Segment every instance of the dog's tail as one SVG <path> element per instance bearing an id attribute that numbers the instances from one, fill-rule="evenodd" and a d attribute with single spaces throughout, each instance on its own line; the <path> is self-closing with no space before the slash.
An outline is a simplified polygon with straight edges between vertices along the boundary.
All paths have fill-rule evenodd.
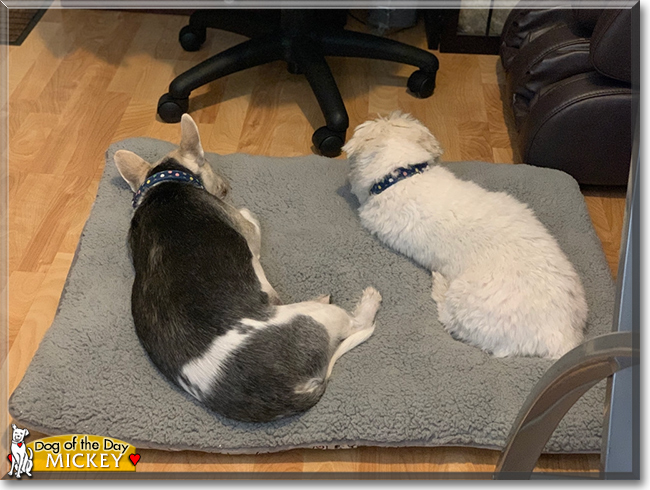
<path id="1" fill-rule="evenodd" d="M 350 319 L 351 324 L 350 327 L 354 328 L 354 332 L 344 339 L 338 346 L 330 358 L 326 372 L 322 375 L 309 379 L 307 382 L 296 388 L 295 393 L 301 396 L 301 401 L 307 403 L 315 404 L 324 392 L 336 361 L 346 353 L 367 340 L 374 333 L 375 327 L 374 319 L 381 301 L 381 294 L 371 286 L 364 290 L 363 294 Z"/>
<path id="2" fill-rule="evenodd" d="M 351 350 L 367 340 L 373 333 L 375 328 L 374 322 L 370 327 L 356 332 L 351 335 L 341 342 L 341 343 L 332 356 L 328 368 L 326 375 L 325 380 L 329 379 L 334 365 L 337 360 L 347 352 Z"/>
<path id="3" fill-rule="evenodd" d="M 27 447 L 26 448 L 26 449 L 28 453 L 28 459 L 32 460 L 33 458 L 33 452 L 31 448 Z"/>
<path id="4" fill-rule="evenodd" d="M 324 392 L 325 387 L 333 369 L 335 362 L 347 352 L 358 346 L 369 338 L 373 334 L 375 327 L 374 322 L 370 327 L 358 331 L 349 336 L 340 343 L 330 359 L 325 376 L 320 376 L 312 378 L 295 390 L 295 394 L 305 395 L 307 394 L 320 396 Z"/>

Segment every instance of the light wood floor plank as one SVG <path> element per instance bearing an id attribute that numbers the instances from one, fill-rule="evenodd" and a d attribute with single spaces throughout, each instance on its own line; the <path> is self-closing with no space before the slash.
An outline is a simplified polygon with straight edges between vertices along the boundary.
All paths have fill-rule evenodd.
<path id="1" fill-rule="evenodd" d="M 44 272 L 34 272 L 14 271 L 8 279 L 9 289 L 8 291 L 9 297 L 8 301 L 12 308 L 9 310 L 8 327 L 8 348 L 10 349 L 20 329 L 24 322 L 34 300 L 40 290 L 41 285 L 46 275 Z M 0 363 L 4 361 L 7 352 L 1 352 Z"/>
<path id="2" fill-rule="evenodd" d="M 16 336 L 5 362 L 10 368 L 8 372 L 9 389 L 10 393 L 14 391 L 33 356 L 45 332 L 49 327 L 54 317 L 69 268 L 74 254 L 58 253 L 48 269 L 41 285 L 37 292 L 21 327 Z"/>

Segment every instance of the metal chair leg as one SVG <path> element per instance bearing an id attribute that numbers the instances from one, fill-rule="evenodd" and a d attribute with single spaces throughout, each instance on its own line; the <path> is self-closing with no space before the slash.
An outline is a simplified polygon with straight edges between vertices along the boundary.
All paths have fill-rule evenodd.
<path id="1" fill-rule="evenodd" d="M 581 396 L 597 383 L 623 369 L 639 363 L 638 335 L 631 332 L 617 332 L 600 336 L 585 342 L 562 357 L 546 372 L 529 395 L 518 416 L 508 437 L 507 443 L 497 463 L 494 479 L 525 479 L 529 478 L 543 449 L 562 418 Z"/>

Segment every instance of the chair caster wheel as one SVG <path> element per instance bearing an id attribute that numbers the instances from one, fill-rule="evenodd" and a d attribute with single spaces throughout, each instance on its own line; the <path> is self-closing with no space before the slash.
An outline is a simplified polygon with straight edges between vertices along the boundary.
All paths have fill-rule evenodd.
<path id="1" fill-rule="evenodd" d="M 330 157 L 336 157 L 341 153 L 341 149 L 344 144 L 345 136 L 345 131 L 341 132 L 330 130 L 327 126 L 323 126 L 315 131 L 312 137 L 312 141 L 314 145 L 323 156 Z"/>
<path id="2" fill-rule="evenodd" d="M 158 102 L 157 111 L 163 121 L 170 123 L 176 123 L 180 122 L 182 115 L 188 111 L 189 105 L 189 98 L 181 99 L 176 99 L 168 93 L 161 96 Z"/>
<path id="3" fill-rule="evenodd" d="M 408 89 L 414 94 L 421 98 L 426 98 L 432 95 L 435 87 L 435 73 L 427 73 L 421 70 L 416 70 L 409 78 L 407 84 Z"/>
<path id="4" fill-rule="evenodd" d="M 287 65 L 287 69 L 290 74 L 294 74 L 298 75 L 303 73 L 303 72 L 298 64 L 293 62 L 288 62 Z"/>
<path id="5" fill-rule="evenodd" d="M 179 41 L 182 47 L 186 51 L 198 51 L 206 39 L 206 30 L 207 29 L 190 25 L 187 25 L 180 30 L 179 35 Z"/>

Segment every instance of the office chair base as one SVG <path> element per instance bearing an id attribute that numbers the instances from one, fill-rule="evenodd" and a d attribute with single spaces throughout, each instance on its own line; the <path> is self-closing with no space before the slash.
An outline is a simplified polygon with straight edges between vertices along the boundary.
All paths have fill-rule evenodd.
<path id="1" fill-rule="evenodd" d="M 273 22 L 265 20 L 272 18 L 274 10 L 255 13 L 256 22 L 248 22 L 235 10 L 198 10 L 190 17 L 190 24 L 181 30 L 179 39 L 184 49 L 194 51 L 204 43 L 206 28 L 216 23 L 222 28 L 247 35 L 250 39 L 220 52 L 177 76 L 170 84 L 168 93 L 161 97 L 158 106 L 158 112 L 162 120 L 177 123 L 188 108 L 188 99 L 192 91 L 201 86 L 234 73 L 272 62 L 285 61 L 289 72 L 293 74 L 303 74 L 311 87 L 325 119 L 325 125 L 314 132 L 312 141 L 316 149 L 325 156 L 333 157 L 339 154 L 344 143 L 349 120 L 343 100 L 326 58 L 336 56 L 366 59 L 375 59 L 412 65 L 418 69 L 408 78 L 408 89 L 415 97 L 426 98 L 433 94 L 439 62 L 435 55 L 424 50 L 389 39 L 343 29 L 344 21 L 339 27 L 325 26 L 321 23 L 324 13 L 315 14 L 308 10 L 283 9 Z"/>
<path id="2" fill-rule="evenodd" d="M 169 123 L 179 123 L 183 114 L 184 113 L 188 112 L 189 106 L 189 99 L 187 98 L 180 99 L 174 98 L 170 93 L 165 93 L 160 98 L 158 102 L 157 111 L 163 121 Z"/>
<path id="3" fill-rule="evenodd" d="M 328 157 L 334 157 L 338 156 L 345 141 L 345 131 L 334 131 L 325 126 L 323 126 L 314 132 L 312 136 L 312 142 L 321 155 Z"/>

